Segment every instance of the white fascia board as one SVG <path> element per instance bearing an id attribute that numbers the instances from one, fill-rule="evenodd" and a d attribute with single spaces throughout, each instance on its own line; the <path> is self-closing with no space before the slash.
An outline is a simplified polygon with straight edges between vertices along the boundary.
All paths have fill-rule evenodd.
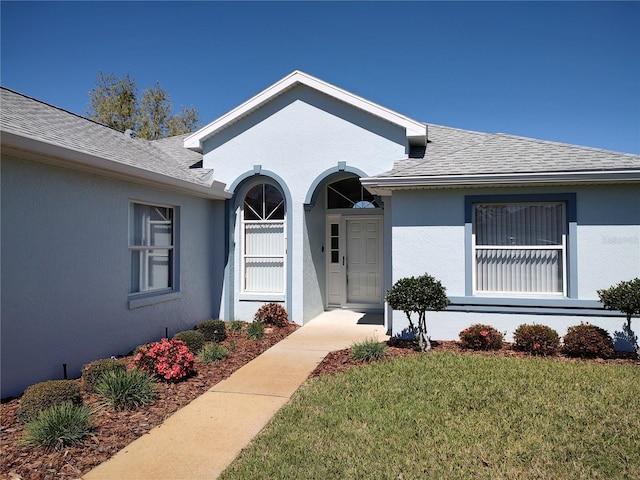
<path id="1" fill-rule="evenodd" d="M 619 183 L 640 183 L 640 169 L 634 170 L 571 172 L 559 172 L 512 174 L 498 174 L 431 176 L 393 177 L 377 177 L 361 178 L 361 183 L 374 194 L 387 195 L 394 190 L 426 188 L 451 188 L 471 186 L 545 185 L 562 184 L 596 184 Z"/>
<path id="2" fill-rule="evenodd" d="M 427 128 L 425 124 L 417 121 L 374 103 L 298 70 L 296 70 L 237 107 L 185 138 L 184 143 L 185 148 L 202 152 L 202 143 L 217 132 L 265 104 L 295 85 L 301 84 L 337 99 L 405 129 L 407 137 L 411 144 L 426 145 L 427 135 Z"/>
<path id="3" fill-rule="evenodd" d="M 225 190 L 226 185 L 218 181 L 213 181 L 208 185 L 201 185 L 107 159 L 24 136 L 2 131 L 1 135 L 3 155 L 29 160 L 91 174 L 95 174 L 123 181 L 157 187 L 163 187 L 170 190 L 210 199 L 219 200 L 224 200 L 232 197 L 232 193 Z"/>

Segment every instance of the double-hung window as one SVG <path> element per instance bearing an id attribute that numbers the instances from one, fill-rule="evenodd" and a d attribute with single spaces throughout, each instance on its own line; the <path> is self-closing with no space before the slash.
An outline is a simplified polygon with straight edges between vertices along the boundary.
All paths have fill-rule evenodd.
<path id="1" fill-rule="evenodd" d="M 166 206 L 160 206 L 138 203 L 130 203 L 129 247 L 131 262 L 131 274 L 130 293 L 170 289 L 174 288 L 174 209 Z"/>
<path id="2" fill-rule="evenodd" d="M 242 260 L 243 280 L 242 291 L 249 293 L 284 293 L 285 287 L 285 259 L 286 249 L 285 226 L 285 203 L 283 195 L 277 187 L 270 184 L 264 183 L 253 186 L 246 194 L 243 204 L 243 251 Z"/>
<path id="3" fill-rule="evenodd" d="M 472 249 L 474 275 L 474 293 L 502 293 L 567 295 L 567 255 L 566 206 L 565 202 L 551 202 L 473 203 L 473 218 Z"/>

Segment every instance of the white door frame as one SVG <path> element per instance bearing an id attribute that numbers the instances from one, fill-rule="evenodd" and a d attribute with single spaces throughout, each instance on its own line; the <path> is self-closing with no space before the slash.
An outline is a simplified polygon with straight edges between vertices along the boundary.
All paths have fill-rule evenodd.
<path id="1" fill-rule="evenodd" d="M 383 289 L 384 267 L 383 247 L 384 231 L 384 219 L 383 214 L 348 214 L 332 213 L 326 215 L 325 249 L 326 267 L 326 294 L 325 305 L 326 309 L 339 308 L 368 309 L 379 309 L 383 307 Z M 347 275 L 348 261 L 347 240 L 347 222 L 351 220 L 368 220 L 374 219 L 378 221 L 378 254 L 379 286 L 379 303 L 347 303 Z M 335 235 L 332 242 L 332 224 L 337 226 L 338 231 L 337 242 L 337 251 Z"/>

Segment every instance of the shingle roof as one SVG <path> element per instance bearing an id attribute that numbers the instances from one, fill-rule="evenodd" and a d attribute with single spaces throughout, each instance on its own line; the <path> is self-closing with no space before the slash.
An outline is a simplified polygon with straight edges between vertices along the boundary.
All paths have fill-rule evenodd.
<path id="1" fill-rule="evenodd" d="M 601 172 L 640 168 L 640 155 L 614 152 L 593 148 L 504 134 L 492 134 L 469 131 L 434 125 L 428 125 L 428 135 L 429 141 L 424 159 L 403 159 L 395 162 L 393 169 L 376 177 L 406 177 L 468 175 L 517 174 L 559 172 Z"/>
<path id="2" fill-rule="evenodd" d="M 121 132 L 93 121 L 2 87 L 0 87 L 0 130 L 37 141 L 61 147 L 81 153 L 96 156 L 120 164 L 131 166 L 201 186 L 209 186 L 211 182 L 211 172 L 187 168 L 203 157 L 199 154 L 185 150 L 182 146 L 184 137 L 152 142 L 127 136 Z M 176 146 L 181 146 L 178 154 Z"/>

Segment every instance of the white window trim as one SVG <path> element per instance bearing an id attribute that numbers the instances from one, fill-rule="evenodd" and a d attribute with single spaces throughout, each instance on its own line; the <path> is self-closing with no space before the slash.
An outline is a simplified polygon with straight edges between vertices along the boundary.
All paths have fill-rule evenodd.
<path id="1" fill-rule="evenodd" d="M 568 264 L 567 239 L 567 203 L 564 201 L 541 201 L 537 202 L 525 201 L 510 201 L 508 202 L 479 202 L 472 205 L 473 212 L 471 242 L 472 266 L 472 275 L 473 295 L 482 296 L 493 296 L 498 295 L 502 296 L 533 297 L 568 297 L 568 274 L 567 270 Z M 563 231 L 560 245 L 484 245 L 478 246 L 476 242 L 475 223 L 475 209 L 477 205 L 515 205 L 524 206 L 528 205 L 557 204 L 562 204 L 562 219 Z M 480 250 L 530 250 L 534 251 L 549 250 L 555 250 L 560 252 L 562 261 L 562 292 L 537 292 L 515 291 L 507 290 L 503 291 L 499 290 L 478 290 L 477 267 L 478 263 L 477 258 L 477 252 Z"/>

